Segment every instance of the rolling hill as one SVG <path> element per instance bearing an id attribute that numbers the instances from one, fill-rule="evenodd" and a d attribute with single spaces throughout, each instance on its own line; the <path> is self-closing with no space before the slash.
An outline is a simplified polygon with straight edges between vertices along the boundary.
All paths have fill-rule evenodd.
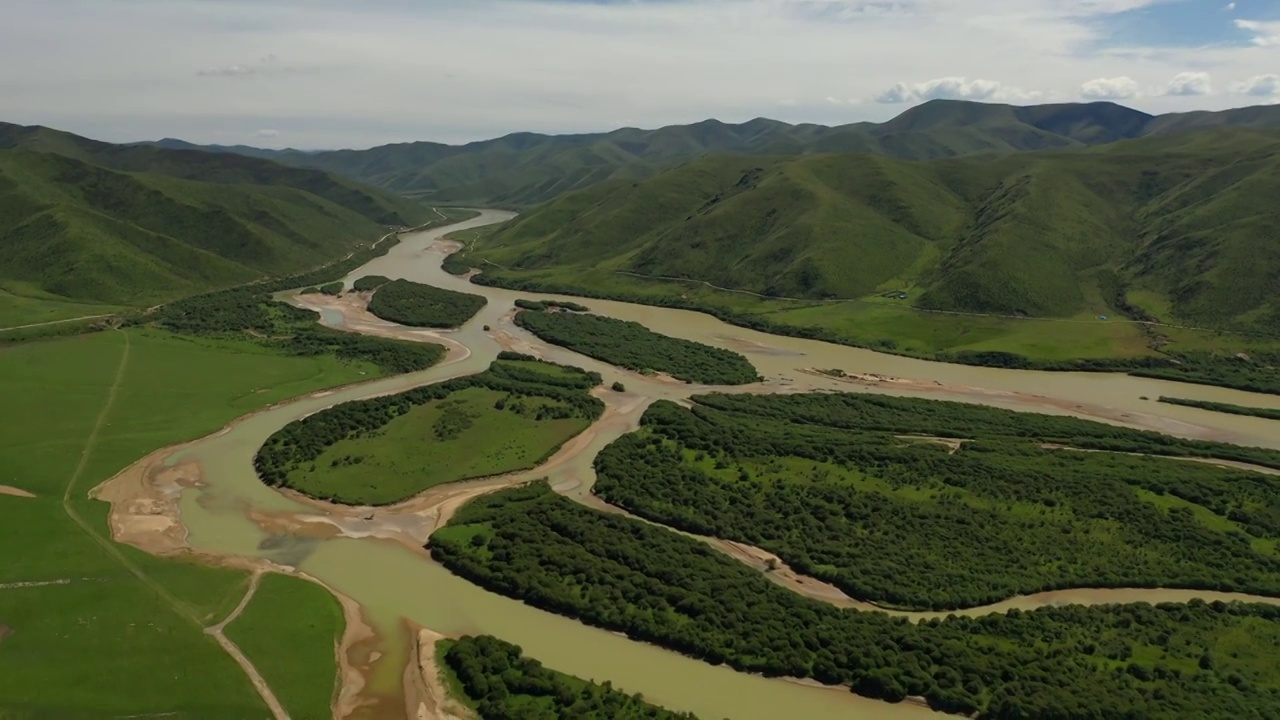
<path id="1" fill-rule="evenodd" d="M 44 302 L 104 303 L 111 306 L 142 306 L 215 287 L 250 281 L 265 274 L 286 273 L 315 266 L 378 238 L 390 226 L 415 225 L 434 215 L 425 205 L 318 171 L 240 155 L 103 143 L 44 128 L 0 124 L 0 253 L 0 305 L 27 299 Z"/>
<path id="2" fill-rule="evenodd" d="M 884 294 L 907 293 L 906 302 L 920 309 L 1020 317 L 1068 318 L 1127 314 L 1201 326 L 1280 334 L 1280 188 L 1280 132 L 1230 129 L 1138 139 L 1088 148 L 909 162 L 873 154 L 828 154 L 797 157 L 715 155 L 696 160 L 638 182 L 614 180 L 564 196 L 515 219 L 483 241 L 466 262 L 483 266 L 490 279 L 606 295 L 618 274 L 697 280 L 738 291 L 810 301 L 865 298 L 884 302 Z"/>
<path id="3" fill-rule="evenodd" d="M 903 159 L 925 160 L 975 154 L 1062 149 L 1102 144 L 1151 135 L 1165 135 L 1218 127 L 1280 127 L 1280 105 L 1154 116 L 1109 102 L 1052 104 L 1025 107 L 936 99 L 910 109 L 884 123 L 861 123 L 832 127 L 809 124 L 794 125 L 761 118 L 737 125 L 712 120 L 651 130 L 625 128 L 606 133 L 570 135 L 518 134 L 457 146 L 428 142 L 401 143 L 364 150 L 309 152 L 211 146 L 203 149 L 268 157 L 292 165 L 317 168 L 404 194 L 426 197 L 441 204 L 479 204 L 527 207 L 608 179 L 639 179 L 709 153 L 792 155 L 835 152 L 875 153 Z M 190 149 L 200 146 L 166 139 L 161 146 Z"/>

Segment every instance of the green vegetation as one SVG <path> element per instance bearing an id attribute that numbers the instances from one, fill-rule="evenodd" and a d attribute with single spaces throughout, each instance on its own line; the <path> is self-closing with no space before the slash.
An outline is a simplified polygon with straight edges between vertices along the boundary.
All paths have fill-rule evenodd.
<path id="1" fill-rule="evenodd" d="M 543 667 L 538 661 L 523 655 L 521 648 L 491 636 L 466 637 L 449 642 L 443 657 L 448 671 L 455 677 L 483 720 L 505 720 L 513 718 L 578 718 L 585 720 L 691 720 L 696 716 L 686 713 L 675 713 L 647 703 L 638 695 L 628 695 L 613 688 L 609 682 L 599 685 Z"/>
<path id="2" fill-rule="evenodd" d="M 1165 397 L 1161 396 L 1158 401 L 1164 403 L 1184 406 L 1237 415 L 1257 417 L 1275 420 L 1280 420 L 1280 410 L 1242 406 L 1230 404 L 1188 399 Z"/>
<path id="3" fill-rule="evenodd" d="M 48 295 L 62 302 L 145 307 L 193 293 L 252 281 L 265 275 L 295 273 L 314 264 L 316 258 L 337 257 L 372 242 L 393 226 L 415 225 L 437 216 L 423 204 L 320 172 L 237 155 L 183 152 L 139 145 L 112 145 L 38 127 L 22 127 L 0 123 L 0 233 L 5 237 L 5 257 L 0 284 L 20 286 L 27 296 Z"/>
<path id="4" fill-rule="evenodd" d="M 621 393 L 626 391 L 625 385 L 620 382 L 616 381 L 612 384 L 611 389 L 615 392 Z"/>
<path id="5" fill-rule="evenodd" d="M 542 311 L 552 308 L 557 308 L 577 312 L 588 312 L 589 308 L 583 305 L 570 301 L 547 300 L 537 301 L 525 299 L 517 299 L 514 303 L 516 308 L 525 310 Z"/>
<path id="6" fill-rule="evenodd" d="M 1211 603 L 1055 607 L 976 618 L 952 617 L 915 624 L 881 614 L 848 611 L 799 596 L 700 542 L 635 519 L 594 511 L 553 493 L 543 482 L 477 498 L 430 538 L 431 554 L 452 571 L 480 585 L 539 607 L 735 669 L 849 685 L 858 694 L 895 701 L 918 695 L 936 709 L 994 719 L 1069 717 L 1219 718 L 1264 717 L 1280 711 L 1280 667 L 1272 661 L 1280 635 L 1280 607 L 1261 605 Z"/>
<path id="7" fill-rule="evenodd" d="M 1086 150 L 984 156 L 922 163 L 855 155 L 819 155 L 796 158 L 707 156 L 641 182 L 607 182 L 559 198 L 506 224 L 453 262 L 483 268 L 476 281 L 515 289 L 594 296 L 703 310 L 745 326 L 950 361 L 1016 367 L 1147 371 L 1198 382 L 1280 389 L 1280 373 L 1258 353 L 1280 353 L 1280 252 L 1265 240 L 1268 224 L 1256 209 L 1280 190 L 1280 142 L 1274 134 L 1240 130 L 1143 139 Z"/>
<path id="8" fill-rule="evenodd" d="M 601 383 L 600 375 L 506 353 L 483 373 L 418 388 L 400 394 L 342 404 L 290 424 L 273 434 L 258 452 L 254 463 L 260 477 L 269 485 L 290 487 L 310 496 L 353 505 L 384 505 L 402 501 L 433 486 L 465 479 L 502 474 L 535 467 L 601 415 L 604 404 L 586 392 Z"/>
<path id="9" fill-rule="evenodd" d="M 337 690 L 338 671 L 336 652 L 345 625 L 341 605 L 323 586 L 302 579 L 272 573 L 263 576 L 256 592 L 241 615 L 224 629 L 226 636 L 242 650 L 262 675 L 290 716 L 297 720 L 326 720 L 332 717 L 331 705 Z"/>
<path id="10" fill-rule="evenodd" d="M 368 305 L 368 310 L 379 318 L 404 325 L 435 328 L 450 328 L 459 327 L 477 314 L 485 305 L 487 301 L 483 296 L 452 291 L 400 279 L 389 282 L 378 289 Z"/>
<path id="11" fill-rule="evenodd" d="M 437 202 L 491 206 L 528 206 L 605 181 L 633 182 L 670 167 L 710 154 L 798 155 L 811 153 L 860 152 L 918 160 L 969 154 L 1055 149 L 1096 145 L 1139 136 L 1165 136 L 1208 128 L 1280 126 L 1280 111 L 1263 106 L 1208 113 L 1181 113 L 1153 116 L 1111 103 L 1057 104 L 1025 107 L 937 99 L 912 108 L 886 123 L 861 123 L 832 127 L 809 124 L 796 125 L 760 118 L 737 125 L 712 120 L 652 130 L 625 128 L 606 133 L 553 136 L 524 133 L 453 147 L 431 142 L 400 143 L 359 151 L 307 152 L 230 148 L 232 152 L 263 154 L 282 162 L 323 169 L 409 195 L 420 195 Z"/>
<path id="12" fill-rule="evenodd" d="M 731 385 L 752 383 L 760 379 L 755 369 L 746 358 L 738 353 L 652 332 L 639 323 L 586 314 L 551 312 L 521 311 L 515 317 L 516 324 L 544 340 L 605 362 L 639 372 L 662 372 L 688 382 Z"/>
<path id="13" fill-rule="evenodd" d="M 132 318 L 135 323 L 150 323 L 180 333 L 203 337 L 244 339 L 277 351 L 300 356 L 332 354 L 340 358 L 371 362 L 387 374 L 405 373 L 428 368 L 443 359 L 446 350 L 439 345 L 379 338 L 329 329 L 318 325 L 315 313 L 273 300 L 272 295 L 289 289 L 330 282 L 332 278 L 344 276 L 354 269 L 387 252 L 399 239 L 389 238 L 377 246 L 360 251 L 342 260 L 301 275 L 279 278 L 186 298 L 166 304 L 152 313 Z"/>
<path id="14" fill-rule="evenodd" d="M 202 630 L 226 617 L 245 593 L 246 573 L 154 557 L 110 541 L 106 504 L 87 498 L 87 491 L 151 451 L 209 434 L 237 417 L 288 398 L 353 381 L 377 371 L 372 365 L 338 361 L 328 356 L 290 357 L 244 341 L 182 337 L 154 330 L 134 329 L 10 347 L 0 353 L 0 393 L 6 409 L 0 421 L 2 482 L 35 493 L 36 499 L 0 496 L 0 500 L 0 618 L 11 631 L 0 643 L 0 716 L 90 718 L 166 714 L 232 720 L 269 714 L 242 671 Z M 331 672 L 333 656 L 297 655 L 290 660 L 295 669 L 315 664 Z M 14 588 L 10 583 L 53 583 Z"/>
<path id="15" fill-rule="evenodd" d="M 391 282 L 390 278 L 384 276 L 374 275 L 370 275 L 357 279 L 352 285 L 352 290 L 359 292 L 373 291 Z"/>
<path id="16" fill-rule="evenodd" d="M 683 530 L 760 546 L 773 552 L 802 573 L 830 582 L 854 597 L 898 607 L 945 610 L 989 604 L 1016 595 L 1076 587 L 1182 587 L 1280 596 L 1280 499 L 1269 476 L 1172 459 L 1043 448 L 1044 444 L 1173 455 L 1239 454 L 1229 446 L 1215 446 L 1058 416 L 1032 415 L 974 405 L 872 395 L 696 395 L 693 410 L 663 400 L 650 407 L 642 421 L 643 431 L 617 440 L 598 455 L 596 492 L 608 501 L 644 517 Z M 1275 466 L 1279 452 L 1242 449 Z"/>
<path id="17" fill-rule="evenodd" d="M 340 281 L 335 281 L 337 282 L 328 283 L 320 287 L 319 292 L 326 295 L 337 296 L 341 294 L 344 288 L 344 284 Z"/>

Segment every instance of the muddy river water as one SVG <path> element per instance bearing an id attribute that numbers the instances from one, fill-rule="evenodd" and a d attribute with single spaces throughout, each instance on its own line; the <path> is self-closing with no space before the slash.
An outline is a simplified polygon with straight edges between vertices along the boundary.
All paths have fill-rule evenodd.
<path id="1" fill-rule="evenodd" d="M 322 323 L 351 330 L 441 338 L 452 348 L 446 363 L 428 370 L 299 399 L 244 418 L 223 431 L 163 456 L 165 465 L 198 463 L 202 485 L 181 491 L 179 504 L 190 547 L 207 554 L 268 559 L 303 571 L 358 602 L 380 637 L 367 690 L 392 696 L 399 692 L 408 643 L 404 618 L 442 634 L 489 633 L 515 643 L 552 668 L 615 685 L 672 708 L 697 712 L 702 718 L 913 718 L 936 714 L 916 704 L 892 705 L 859 697 L 845 691 L 742 674 L 592 628 L 488 592 L 453 575 L 402 538 L 425 539 L 449 504 L 337 517 L 322 507 L 280 494 L 258 482 L 251 464 L 253 453 L 270 434 L 287 423 L 337 403 L 405 389 L 483 370 L 504 346 L 601 372 L 607 383 L 623 380 L 629 392 L 610 398 L 607 416 L 544 466 L 523 477 L 549 476 L 557 490 L 582 499 L 592 483 L 591 460 L 600 448 L 635 426 L 644 407 L 654 398 L 681 399 L 704 388 L 624 372 L 536 340 L 510 323 L 514 298 L 556 297 L 477 286 L 441 271 L 445 233 L 501 221 L 510 214 L 488 211 L 461 225 L 408 235 L 387 254 L 350 275 L 348 281 L 372 273 L 485 295 L 490 303 L 461 330 L 440 335 L 391 327 L 339 305 L 323 308 Z M 598 300 L 583 300 L 593 312 L 640 322 L 658 332 L 736 350 L 748 356 L 766 380 L 747 392 L 790 392 L 818 389 L 851 390 L 931 397 L 1082 416 L 1193 437 L 1280 448 L 1275 422 L 1141 400 L 1165 395 L 1280 409 L 1280 398 L 1113 374 L 1045 373 L 959 366 L 903 358 L 813 341 L 774 336 L 734 327 L 697 313 Z M 1206 593 L 1153 590 L 1083 590 L 1010 600 L 984 611 L 1069 602 L 1186 600 L 1191 597 L 1224 597 Z M 853 378 L 842 380 L 811 372 L 815 368 L 841 368 Z M 263 519 L 291 517 L 291 530 Z M 311 521 L 320 531 L 297 531 Z"/>

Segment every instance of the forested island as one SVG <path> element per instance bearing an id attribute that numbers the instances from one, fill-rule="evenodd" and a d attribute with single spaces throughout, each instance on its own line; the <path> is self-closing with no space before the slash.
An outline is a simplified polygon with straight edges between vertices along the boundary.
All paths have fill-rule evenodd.
<path id="1" fill-rule="evenodd" d="M 327 285 L 385 253 L 399 241 L 391 236 L 375 246 L 358 251 L 348 258 L 310 272 L 193 296 L 162 305 L 152 313 L 135 315 L 128 321 L 133 324 L 153 323 L 168 330 L 188 335 L 245 339 L 291 355 L 312 356 L 332 353 L 343 359 L 371 362 L 386 374 L 406 373 L 427 368 L 443 359 L 446 350 L 437 344 L 411 342 L 338 331 L 318 325 L 316 313 L 273 300 L 273 294 L 286 290 Z"/>
<path id="2" fill-rule="evenodd" d="M 1231 404 L 1161 396 L 1159 402 L 1236 415 L 1256 417 L 1274 420 L 1280 420 L 1280 410 L 1243 406 Z"/>
<path id="3" fill-rule="evenodd" d="M 462 508 L 447 526 L 433 533 L 429 545 L 432 556 L 454 572 L 486 588 L 548 610 L 737 670 L 847 685 L 861 695 L 893 701 L 922 696 L 934 709 L 992 719 L 1111 717 L 1235 719 L 1280 714 L 1280 666 L 1272 661 L 1280 639 L 1280 608 L 1263 604 L 1185 603 L 1053 607 L 970 618 L 952 616 L 916 624 L 880 613 L 848 611 L 797 595 L 699 541 L 638 520 L 591 510 L 555 493 L 543 482 L 481 497 Z"/>
<path id="4" fill-rule="evenodd" d="M 521 648 L 491 636 L 465 636 L 457 640 L 448 641 L 443 656 L 445 666 L 456 680 L 482 720 L 511 720 L 517 718 L 573 718 L 583 720 L 697 720 L 693 714 L 673 712 L 646 702 L 638 695 L 630 695 L 613 688 L 610 683 L 596 684 L 544 667 L 536 660 L 524 655 Z"/>
<path id="5" fill-rule="evenodd" d="M 1238 450 L 1074 419 L 913 398 L 823 393 L 790 395 L 695 395 L 692 410 L 661 400 L 646 410 L 641 431 L 613 442 L 596 457 L 597 495 L 653 521 L 694 533 L 748 543 L 772 551 L 797 570 L 836 585 L 853 597 L 896 607 L 947 610 L 988 604 L 1016 595 L 1076 587 L 1174 587 L 1280 595 L 1280 499 L 1273 476 L 1176 459 L 1067 450 L 1084 447 L 1170 455 L 1240 454 Z M 1280 453 L 1256 449 L 1254 460 L 1275 464 Z"/>
<path id="6" fill-rule="evenodd" d="M 483 296 L 453 291 L 400 279 L 379 285 L 368 305 L 368 310 L 379 318 L 400 324 L 417 327 L 440 328 L 452 328 L 460 326 L 473 317 L 484 307 L 487 301 Z"/>
<path id="7" fill-rule="evenodd" d="M 536 466 L 569 439 L 586 429 L 603 412 L 603 403 L 588 392 L 602 382 L 599 375 L 513 353 L 504 353 L 484 372 L 396 394 L 341 404 L 286 425 L 268 438 L 253 460 L 259 477 L 268 485 L 289 487 L 316 498 L 352 505 L 384 505 L 398 502 L 443 483 L 516 471 Z"/>
<path id="8" fill-rule="evenodd" d="M 735 385 L 752 383 L 760 379 L 756 370 L 746 358 L 738 353 L 656 333 L 635 322 L 576 312 L 544 312 L 525 310 L 515 316 L 515 323 L 546 341 L 623 368 L 640 372 L 663 372 L 677 379 L 704 384 Z"/>

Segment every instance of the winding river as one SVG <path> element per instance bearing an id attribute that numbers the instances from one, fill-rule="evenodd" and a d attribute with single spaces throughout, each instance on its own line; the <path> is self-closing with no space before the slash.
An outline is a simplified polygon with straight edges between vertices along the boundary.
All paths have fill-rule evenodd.
<path id="1" fill-rule="evenodd" d="M 847 691 L 737 673 L 571 621 L 486 591 L 449 573 L 403 537 L 420 541 L 470 492 L 484 490 L 484 481 L 441 491 L 458 493 L 455 501 L 345 515 L 267 488 L 256 479 L 250 460 L 269 434 L 289 422 L 337 403 L 393 392 L 483 370 L 503 347 L 510 347 L 601 372 L 607 384 L 620 379 L 629 391 L 612 399 L 605 417 L 543 467 L 518 477 L 549 476 L 557 490 L 586 501 L 592 480 L 591 460 L 601 447 L 634 428 L 647 402 L 661 397 L 678 401 L 706 388 L 628 373 L 541 342 L 510 323 L 515 298 L 557 297 L 477 286 L 441 271 L 445 233 L 507 220 L 510 214 L 486 210 L 475 220 L 406 236 L 387 254 L 351 274 L 347 281 L 372 273 L 485 295 L 490 303 L 462 329 L 442 334 L 396 328 L 339 305 L 320 307 L 323 323 L 352 330 L 443 339 L 452 349 L 445 363 L 429 370 L 309 396 L 248 416 L 214 435 L 160 455 L 164 465 L 199 465 L 200 485 L 182 490 L 178 500 L 188 545 L 204 554 L 265 559 L 301 570 L 357 602 L 380 638 L 366 691 L 391 697 L 399 693 L 409 644 L 404 618 L 445 635 L 486 632 L 517 644 L 552 668 L 615 685 L 672 708 L 692 711 L 704 718 L 915 718 L 937 714 L 911 703 L 893 705 L 859 697 Z M 793 392 L 820 389 L 865 391 L 959 400 L 1026 410 L 1070 414 L 1192 437 L 1280 448 L 1275 422 L 1147 401 L 1161 395 L 1280 409 L 1280 397 L 1112 374 L 1050 373 L 958 366 L 904 358 L 814 341 L 774 336 L 731 326 L 699 313 L 587 299 L 592 312 L 640 322 L 657 332 L 741 351 L 758 367 L 766 382 L 736 392 Z M 1188 591 L 1083 589 L 1010 600 L 974 613 L 1070 602 L 1155 601 L 1229 596 Z M 840 368 L 850 376 L 841 380 L 812 372 L 814 368 Z"/>

